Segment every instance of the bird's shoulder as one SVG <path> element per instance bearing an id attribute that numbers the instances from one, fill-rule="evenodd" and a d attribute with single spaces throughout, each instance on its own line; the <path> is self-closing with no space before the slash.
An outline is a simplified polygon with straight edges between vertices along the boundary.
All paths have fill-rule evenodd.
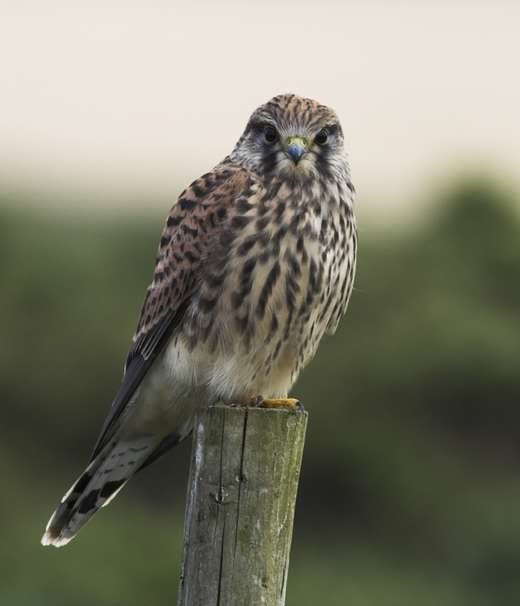
<path id="1" fill-rule="evenodd" d="M 167 216 L 159 243 L 152 282 L 147 290 L 134 338 L 134 342 L 144 335 L 166 315 L 176 310 L 189 295 L 197 284 L 198 270 L 211 255 L 218 241 L 222 238 L 236 213 L 236 206 L 239 201 L 251 196 L 258 185 L 256 176 L 248 169 L 225 160 L 211 171 L 198 178 L 183 191 Z"/>

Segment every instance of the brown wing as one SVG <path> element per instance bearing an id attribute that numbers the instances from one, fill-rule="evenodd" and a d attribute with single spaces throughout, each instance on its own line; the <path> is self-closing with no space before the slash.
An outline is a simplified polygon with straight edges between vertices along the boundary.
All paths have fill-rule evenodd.
<path id="1" fill-rule="evenodd" d="M 206 261 L 210 256 L 232 213 L 234 201 L 247 189 L 250 178 L 246 170 L 225 163 L 196 181 L 181 195 L 169 214 L 161 237 L 153 280 L 147 291 L 140 315 L 132 346 L 127 357 L 123 380 L 110 409 L 93 452 L 92 459 L 96 456 L 114 434 L 124 409 L 155 359 L 165 346 L 175 328 L 179 326 L 198 286 L 200 271 Z"/>

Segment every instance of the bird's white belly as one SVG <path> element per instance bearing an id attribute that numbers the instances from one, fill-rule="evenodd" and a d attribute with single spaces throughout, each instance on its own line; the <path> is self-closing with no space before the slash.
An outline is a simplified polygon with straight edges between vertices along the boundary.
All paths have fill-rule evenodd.
<path id="1" fill-rule="evenodd" d="M 291 385 L 290 375 L 291 371 L 289 360 L 285 365 L 283 359 L 269 375 L 263 374 L 261 368 L 266 347 L 263 343 L 253 343 L 250 351 L 246 353 L 239 347 L 232 351 L 221 351 L 210 352 L 208 347 L 202 345 L 190 351 L 181 338 L 172 339 L 165 353 L 164 361 L 169 373 L 171 383 L 184 385 L 185 393 L 196 390 L 201 400 L 198 405 L 207 405 L 219 400 L 228 402 L 245 403 L 251 398 L 261 395 L 265 397 L 281 397 L 287 395 Z"/>

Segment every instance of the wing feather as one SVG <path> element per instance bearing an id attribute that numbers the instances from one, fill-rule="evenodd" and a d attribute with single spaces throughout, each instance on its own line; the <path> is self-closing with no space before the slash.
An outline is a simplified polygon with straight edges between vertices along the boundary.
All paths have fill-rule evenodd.
<path id="1" fill-rule="evenodd" d="M 206 260 L 210 257 L 219 237 L 226 228 L 235 201 L 246 188 L 251 178 L 246 170 L 224 162 L 212 172 L 201 177 L 183 192 L 169 214 L 161 236 L 153 279 L 147 291 L 142 307 L 132 345 L 126 360 L 123 380 L 113 401 L 92 454 L 93 459 L 116 433 L 127 406 L 158 354 L 162 351 L 172 334 L 180 325 L 200 282 L 200 271 Z"/>

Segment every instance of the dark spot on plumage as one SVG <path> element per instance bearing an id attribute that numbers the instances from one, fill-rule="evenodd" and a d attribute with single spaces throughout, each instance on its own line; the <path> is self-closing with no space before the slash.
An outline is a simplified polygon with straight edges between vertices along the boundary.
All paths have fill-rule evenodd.
<path id="1" fill-rule="evenodd" d="M 285 201 L 281 200 L 282 201 L 279 201 L 274 212 L 274 216 L 276 224 L 280 224 L 282 220 L 286 207 Z"/>
<path id="2" fill-rule="evenodd" d="M 279 354 L 282 346 L 282 340 L 279 340 L 277 343 L 273 352 L 272 360 L 275 361 Z"/>
<path id="3" fill-rule="evenodd" d="M 318 320 L 320 323 L 324 321 L 328 313 L 331 304 L 333 300 L 330 296 L 329 296 L 325 302 L 324 300 L 325 304 L 322 308 L 319 316 L 319 320 Z"/>
<path id="4" fill-rule="evenodd" d="M 96 489 L 89 492 L 81 501 L 78 510 L 79 514 L 85 514 L 95 508 L 98 498 L 100 490 Z"/>
<path id="5" fill-rule="evenodd" d="M 194 264 L 198 262 L 200 258 L 199 256 L 194 254 L 192 251 L 188 250 L 185 253 L 185 257 L 190 263 Z"/>
<path id="6" fill-rule="evenodd" d="M 257 231 L 263 231 L 265 228 L 269 223 L 269 218 L 267 217 L 262 217 L 256 221 L 255 226 Z"/>
<path id="7" fill-rule="evenodd" d="M 257 317 L 263 318 L 269 298 L 270 298 L 274 287 L 280 275 L 280 265 L 278 260 L 276 260 L 268 274 L 259 296 L 256 312 Z"/>
<path id="8" fill-rule="evenodd" d="M 231 227 L 234 229 L 241 229 L 243 228 L 250 222 L 251 218 L 247 216 L 234 216 L 231 222 Z"/>
<path id="9" fill-rule="evenodd" d="M 251 198 L 254 194 L 255 193 L 252 187 L 246 184 L 246 185 L 242 193 L 242 196 L 246 199 Z"/>
<path id="10" fill-rule="evenodd" d="M 169 244 L 171 237 L 168 235 L 164 235 L 161 237 L 160 244 L 160 248 L 164 248 L 165 247 Z"/>
<path id="11" fill-rule="evenodd" d="M 288 229 L 287 225 L 281 225 L 274 235 L 273 238 L 274 241 L 279 243 L 285 236 L 287 234 L 288 230 Z M 279 248 L 278 251 L 279 253 Z"/>
<path id="12" fill-rule="evenodd" d="M 322 274 L 321 267 L 319 270 L 314 259 L 312 257 L 310 261 L 309 276 L 309 285 L 311 290 L 316 293 L 321 289 Z"/>
<path id="13" fill-rule="evenodd" d="M 347 272 L 347 276 L 343 281 L 341 289 L 341 300 L 344 300 L 345 298 L 349 282 L 348 276 L 349 272 Z"/>
<path id="14" fill-rule="evenodd" d="M 74 493 L 80 494 L 85 490 L 88 485 L 88 484 L 92 478 L 92 476 L 89 472 L 85 472 L 80 478 L 77 482 L 74 487 Z"/>
<path id="15" fill-rule="evenodd" d="M 299 290 L 299 286 L 294 277 L 289 272 L 286 276 L 285 289 L 286 300 L 287 306 L 290 312 L 294 309 L 296 300 L 296 294 Z"/>
<path id="16" fill-rule="evenodd" d="M 180 224 L 182 220 L 183 216 L 179 215 L 170 215 L 167 220 L 167 226 L 170 227 L 174 227 Z"/>
<path id="17" fill-rule="evenodd" d="M 180 264 L 181 263 L 183 262 L 183 257 L 180 255 L 176 253 L 174 253 L 173 256 L 175 261 Z"/>
<path id="18" fill-rule="evenodd" d="M 246 213 L 253 208 L 253 205 L 249 203 L 247 197 L 246 198 L 244 194 L 244 197 L 240 197 L 236 203 L 236 208 L 239 213 Z"/>
<path id="19" fill-rule="evenodd" d="M 248 254 L 255 245 L 259 238 L 257 234 L 252 235 L 247 237 L 240 245 L 237 250 L 238 256 L 244 256 Z"/>
<path id="20" fill-rule="evenodd" d="M 216 212 L 217 216 L 219 220 L 224 220 L 227 216 L 227 209 L 224 207 L 219 207 Z"/>
<path id="21" fill-rule="evenodd" d="M 245 279 L 241 282 L 240 287 L 239 293 L 238 294 L 240 298 L 244 301 L 245 301 L 248 296 L 249 295 L 252 288 L 253 282 L 252 278 L 248 278 L 250 279 Z"/>
<path id="22" fill-rule="evenodd" d="M 249 279 L 252 274 L 254 270 L 256 265 L 257 259 L 256 257 L 251 257 L 246 261 L 242 267 L 241 276 L 241 280 L 243 281 L 245 279 Z"/>
<path id="23" fill-rule="evenodd" d="M 179 199 L 179 203 L 181 210 L 186 211 L 192 210 L 194 209 L 197 203 L 194 201 L 190 199 L 186 198 Z"/>
<path id="24" fill-rule="evenodd" d="M 199 310 L 203 313 L 208 313 L 213 310 L 216 304 L 217 300 L 217 299 L 212 298 L 200 297 L 198 302 L 198 306 Z"/>
<path id="25" fill-rule="evenodd" d="M 291 272 L 294 277 L 297 278 L 301 275 L 301 268 L 299 263 L 297 259 L 292 252 L 288 249 L 285 254 L 285 259 L 288 263 Z"/>
<path id="26" fill-rule="evenodd" d="M 321 226 L 319 236 L 319 240 L 322 245 L 327 245 L 327 238 L 329 231 L 329 222 L 325 220 L 321 221 Z M 321 252 L 325 252 L 325 250 Z"/>
<path id="27" fill-rule="evenodd" d="M 191 192 L 197 197 L 195 198 L 200 198 L 204 196 L 206 193 L 207 188 L 204 187 L 200 187 L 197 183 L 193 183 L 191 186 Z"/>
<path id="28" fill-rule="evenodd" d="M 309 311 L 312 301 L 314 297 L 311 291 L 308 288 L 306 296 L 303 300 L 298 311 L 298 317 L 301 318 L 304 323 L 309 320 L 308 319 L 310 315 Z"/>
<path id="29" fill-rule="evenodd" d="M 210 172 L 208 172 L 204 174 L 199 178 L 203 181 L 205 187 L 207 187 L 214 183 L 215 178 L 215 174 Z"/>
<path id="30" fill-rule="evenodd" d="M 279 323 L 277 317 L 276 313 L 273 311 L 271 319 L 270 329 L 270 333 L 273 334 L 278 330 Z"/>
<path id="31" fill-rule="evenodd" d="M 119 488 L 125 483 L 125 480 L 113 480 L 115 481 L 110 481 L 105 484 L 102 488 L 99 494 L 100 497 L 105 499 L 109 497 Z"/>

